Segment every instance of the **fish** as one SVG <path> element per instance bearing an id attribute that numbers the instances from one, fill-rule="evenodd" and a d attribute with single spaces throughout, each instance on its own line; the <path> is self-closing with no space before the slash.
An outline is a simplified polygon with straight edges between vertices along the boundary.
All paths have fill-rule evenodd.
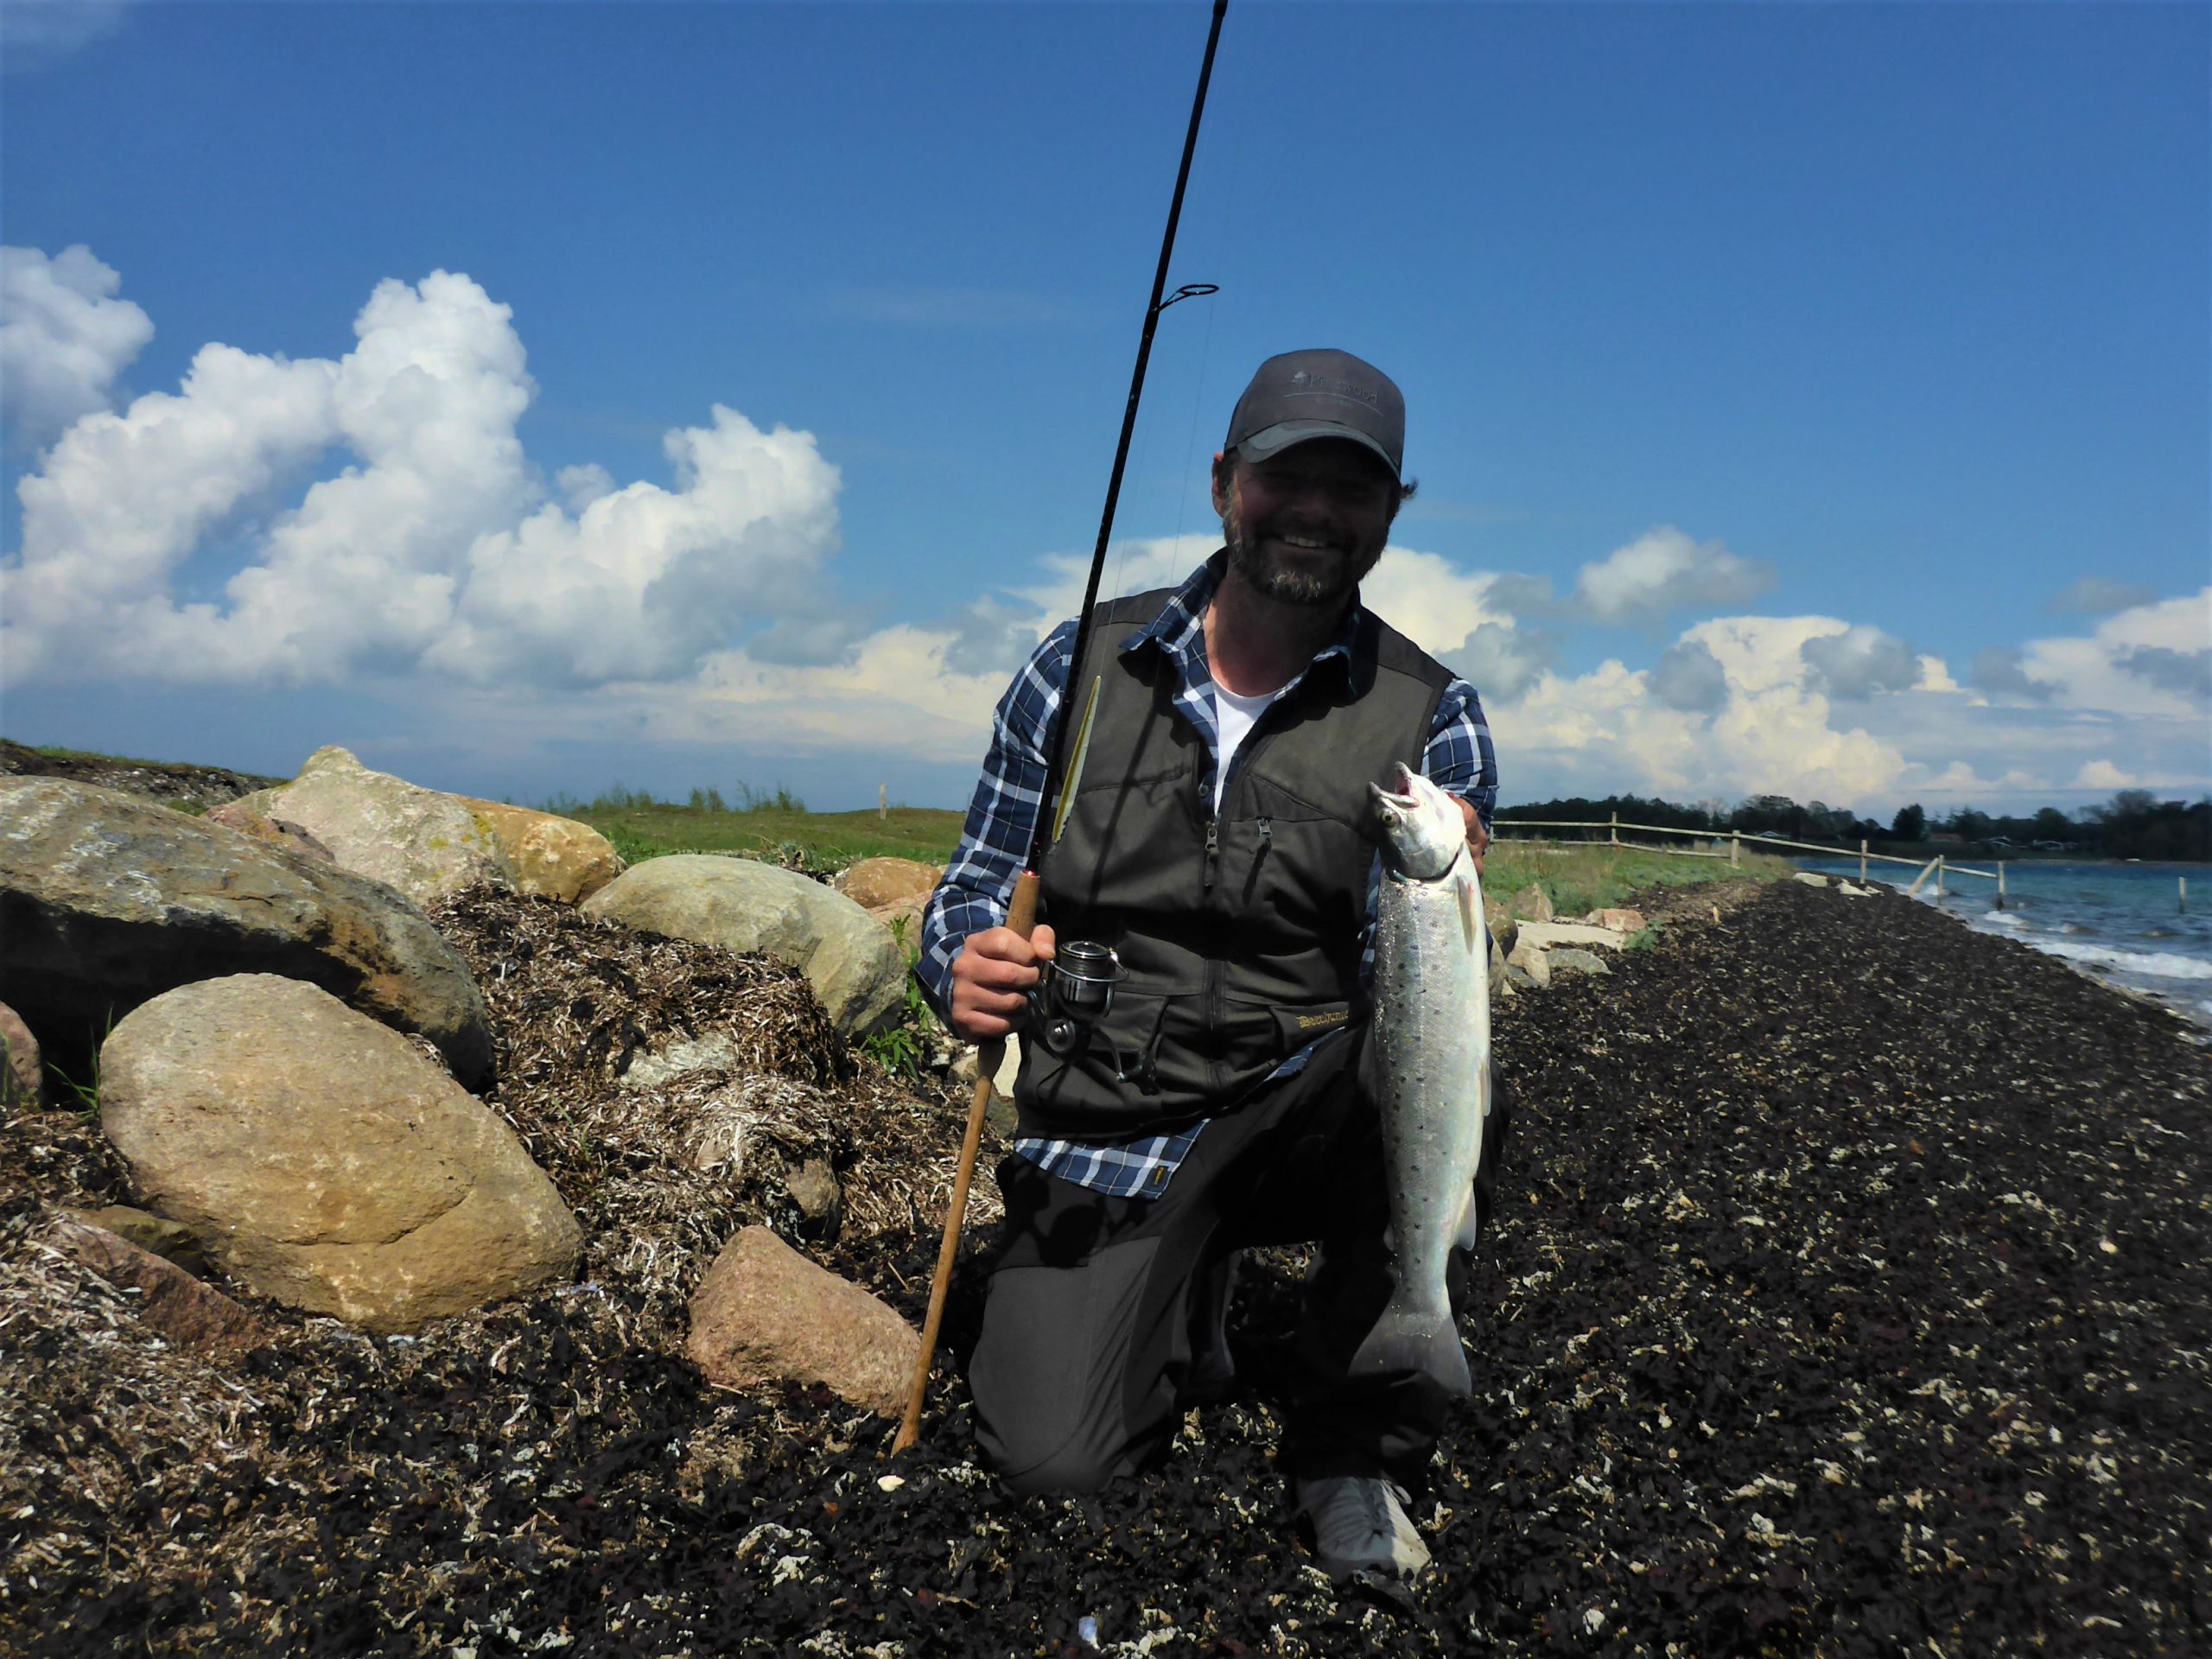
<path id="1" fill-rule="evenodd" d="M 1468 1397 L 1472 1385 L 1446 1285 L 1448 1256 L 1472 1211 L 1474 1184 L 1491 1121 L 1490 941 L 1481 890 L 1458 801 L 1429 779 L 1400 765 L 1395 792 L 1370 785 L 1381 823 L 1382 869 L 1376 918 L 1372 1023 L 1361 1061 L 1361 1084 L 1380 1116 L 1395 1272 L 1391 1298 L 1350 1363 L 1352 1375 L 1426 1373 L 1455 1397 Z"/>

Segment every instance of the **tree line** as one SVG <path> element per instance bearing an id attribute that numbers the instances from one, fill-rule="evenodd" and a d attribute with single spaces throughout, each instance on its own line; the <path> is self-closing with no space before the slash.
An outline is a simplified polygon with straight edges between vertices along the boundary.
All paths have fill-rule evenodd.
<path id="1" fill-rule="evenodd" d="M 1878 847 L 1925 844 L 1934 838 L 1970 843 L 1986 850 L 2025 848 L 2085 856 L 2212 862 L 2212 794 L 2191 802 L 2158 799 L 2151 791 L 2130 789 L 2070 814 L 2050 805 L 2026 815 L 1993 814 L 1966 806 L 1934 818 L 1918 803 L 1904 806 L 1886 823 L 1818 800 L 1802 804 L 1782 795 L 1755 794 L 1732 804 L 1713 798 L 1687 804 L 1630 795 L 1563 798 L 1498 809 L 1498 820 L 1633 823 L 1712 833 L 1777 834 L 1787 839 L 1854 848 L 1861 839 Z"/>

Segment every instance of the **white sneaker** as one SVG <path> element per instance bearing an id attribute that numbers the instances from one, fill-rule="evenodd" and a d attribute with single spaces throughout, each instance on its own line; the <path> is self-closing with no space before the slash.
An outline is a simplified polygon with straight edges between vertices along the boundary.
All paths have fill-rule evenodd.
<path id="1" fill-rule="evenodd" d="M 1363 1572 L 1410 1580 L 1429 1566 L 1430 1554 L 1402 1506 L 1406 1493 L 1381 1476 L 1338 1475 L 1297 1480 L 1295 1489 L 1298 1504 L 1313 1525 L 1316 1555 L 1324 1569 L 1338 1583 Z"/>

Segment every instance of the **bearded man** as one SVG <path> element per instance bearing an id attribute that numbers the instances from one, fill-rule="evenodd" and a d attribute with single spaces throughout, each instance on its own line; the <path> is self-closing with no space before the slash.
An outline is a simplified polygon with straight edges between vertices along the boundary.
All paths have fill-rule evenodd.
<path id="1" fill-rule="evenodd" d="M 1390 1295 L 1388 1203 L 1378 1115 L 1358 1087 L 1379 832 L 1369 790 L 1404 762 L 1459 798 L 1478 859 L 1497 785 L 1491 738 L 1473 690 L 1361 606 L 1358 593 L 1414 484 L 1402 480 L 1403 397 L 1389 378 L 1347 352 L 1309 349 L 1266 360 L 1238 401 L 1211 476 L 1226 544 L 1180 585 L 1103 604 L 1075 674 L 1072 620 L 1046 638 L 1003 696 L 959 850 L 925 913 L 921 978 L 952 1031 L 976 1042 L 1028 1027 L 1029 995 L 1060 940 L 1098 941 L 1116 950 L 1122 971 L 1109 1011 L 1089 1027 L 1022 1042 L 1014 1150 L 997 1171 L 1007 1215 L 969 1376 L 982 1450 L 1015 1491 L 1087 1491 L 1158 1462 L 1188 1405 L 1224 1394 L 1234 1376 L 1224 1328 L 1239 1252 L 1255 1245 L 1317 1240 L 1285 1402 L 1295 1495 L 1332 1575 L 1414 1576 L 1428 1555 L 1403 1507 L 1440 1434 L 1449 1400 L 1424 1374 L 1349 1376 L 1349 1358 Z M 1046 733 L 1066 688 L 1100 686 L 1088 751 L 1063 833 L 1040 869 L 1039 925 L 1026 941 L 1002 925 L 1040 807 Z M 1493 1171 L 1484 1168 L 1459 1236 L 1471 1247 Z"/>

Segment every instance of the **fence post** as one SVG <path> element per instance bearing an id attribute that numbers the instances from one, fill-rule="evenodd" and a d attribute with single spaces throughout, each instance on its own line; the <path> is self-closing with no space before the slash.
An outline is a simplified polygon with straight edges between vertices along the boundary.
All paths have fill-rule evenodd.
<path id="1" fill-rule="evenodd" d="M 2186 913 L 2187 883 L 2185 875 L 2179 878 L 2178 908 L 2180 913 Z"/>
<path id="2" fill-rule="evenodd" d="M 1862 886 L 1868 882 L 1868 842 L 1862 837 L 1859 843 L 1859 880 Z"/>
<path id="3" fill-rule="evenodd" d="M 1732 868 L 1739 868 L 1741 836 L 1739 832 L 1732 832 L 1729 846 L 1729 855 Z"/>
<path id="4" fill-rule="evenodd" d="M 2006 908 L 2006 878 L 2004 861 L 1997 860 L 1998 895 L 1996 907 L 1999 912 Z"/>
<path id="5" fill-rule="evenodd" d="M 1609 838 L 1610 844 L 1617 849 L 1620 844 L 1618 835 L 1618 817 L 1617 810 L 1611 815 Z"/>
<path id="6" fill-rule="evenodd" d="M 1946 870 L 1945 855 L 1938 855 L 1936 860 L 1936 892 L 1939 901 L 1944 895 L 1944 880 Z"/>
<path id="7" fill-rule="evenodd" d="M 879 822 L 887 821 L 887 784 L 879 783 Z"/>

